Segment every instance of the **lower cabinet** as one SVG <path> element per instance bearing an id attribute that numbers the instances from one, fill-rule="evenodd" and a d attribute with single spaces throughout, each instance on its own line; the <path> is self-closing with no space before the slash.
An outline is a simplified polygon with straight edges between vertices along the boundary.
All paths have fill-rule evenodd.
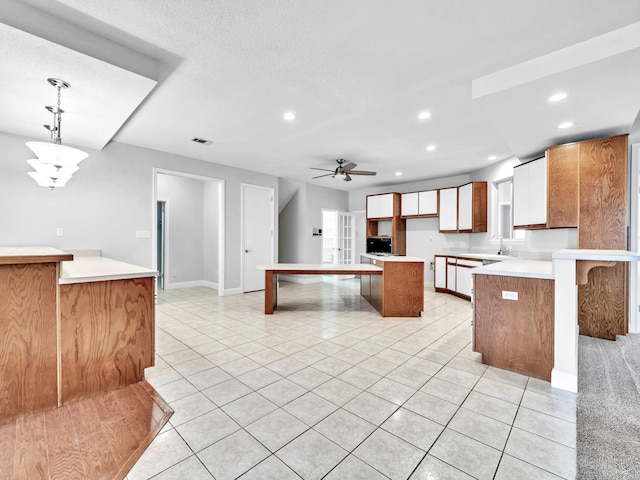
<path id="1" fill-rule="evenodd" d="M 470 300 L 472 295 L 472 269 L 476 267 L 482 266 L 482 261 L 468 258 L 452 256 L 434 256 L 434 287 L 437 292 L 450 293 L 461 297 Z"/>
<path id="2" fill-rule="evenodd" d="M 443 290 L 447 290 L 447 256 L 434 256 L 434 284 L 436 291 Z"/>
<path id="3" fill-rule="evenodd" d="M 447 257 L 447 290 L 454 292 L 456 291 L 456 257 Z"/>

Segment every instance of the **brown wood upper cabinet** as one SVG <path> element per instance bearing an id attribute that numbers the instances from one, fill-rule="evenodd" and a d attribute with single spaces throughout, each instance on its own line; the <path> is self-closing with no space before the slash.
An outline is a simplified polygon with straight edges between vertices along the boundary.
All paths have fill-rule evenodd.
<path id="1" fill-rule="evenodd" d="M 534 229 L 578 227 L 579 165 L 580 157 L 580 143 L 573 143 L 548 148 L 545 157 L 520 165 L 514 168 L 513 186 L 514 190 L 514 228 L 527 229 Z"/>
<path id="2" fill-rule="evenodd" d="M 461 186 L 439 190 L 439 231 L 445 233 L 468 233 L 487 232 L 487 182 L 472 182 Z"/>

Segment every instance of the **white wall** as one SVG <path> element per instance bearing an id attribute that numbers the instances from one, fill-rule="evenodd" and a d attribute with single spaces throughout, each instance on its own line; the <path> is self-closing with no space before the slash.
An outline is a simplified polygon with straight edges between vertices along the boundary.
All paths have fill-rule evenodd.
<path id="1" fill-rule="evenodd" d="M 312 235 L 313 228 L 322 228 L 322 208 L 347 212 L 349 204 L 349 196 L 347 192 L 308 184 L 300 186 L 289 202 L 282 210 L 279 216 L 279 223 L 282 234 L 279 245 L 280 261 L 284 263 L 322 263 L 321 246 L 322 237 Z"/>
<path id="2" fill-rule="evenodd" d="M 135 238 L 136 230 L 152 231 L 155 227 L 153 223 L 153 168 L 177 171 L 225 180 L 225 289 L 241 289 L 241 254 L 240 249 L 241 225 L 241 182 L 274 188 L 277 196 L 278 183 L 277 177 L 115 142 L 110 143 L 102 151 L 86 150 L 90 156 L 80 164 L 80 169 L 64 188 L 52 191 L 39 186 L 26 174 L 29 170 L 26 160 L 34 156 L 25 144 L 30 138 L 0 133 L 0 245 L 49 245 L 63 249 L 102 249 L 103 256 L 147 267 L 154 267 L 152 238 Z M 64 227 L 64 237 L 55 237 L 56 227 Z"/>

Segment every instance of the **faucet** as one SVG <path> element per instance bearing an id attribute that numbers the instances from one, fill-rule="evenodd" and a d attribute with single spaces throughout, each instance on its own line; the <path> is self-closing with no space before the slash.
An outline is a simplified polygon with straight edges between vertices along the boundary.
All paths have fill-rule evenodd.
<path id="1" fill-rule="evenodd" d="M 504 248 L 503 237 L 502 235 L 494 235 L 493 238 L 499 239 L 500 243 L 499 250 L 497 254 L 500 255 L 506 255 L 508 252 L 508 250 Z"/>

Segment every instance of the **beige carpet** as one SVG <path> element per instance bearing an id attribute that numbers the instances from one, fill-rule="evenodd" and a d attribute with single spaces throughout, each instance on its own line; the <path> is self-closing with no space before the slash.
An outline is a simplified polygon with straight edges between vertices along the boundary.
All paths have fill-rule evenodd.
<path id="1" fill-rule="evenodd" d="M 617 342 L 580 336 L 579 341 L 579 390 L 577 408 L 577 428 L 578 480 L 613 480 L 640 479 L 640 334 L 630 334 L 625 337 L 618 337 Z"/>

